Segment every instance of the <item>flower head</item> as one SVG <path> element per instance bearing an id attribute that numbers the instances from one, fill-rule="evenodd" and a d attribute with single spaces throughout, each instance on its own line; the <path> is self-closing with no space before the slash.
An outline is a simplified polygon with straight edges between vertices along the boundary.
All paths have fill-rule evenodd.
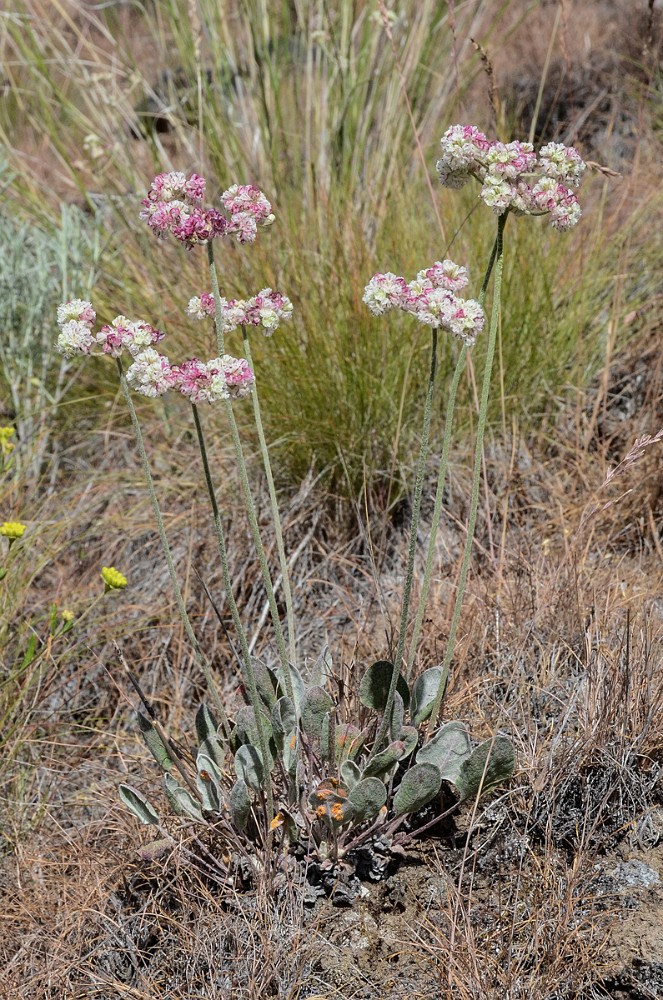
<path id="1" fill-rule="evenodd" d="M 26 530 L 26 526 L 20 522 L 4 522 L 0 527 L 0 534 L 8 538 L 10 543 L 22 537 Z"/>
<path id="2" fill-rule="evenodd" d="M 217 209 L 205 209 L 202 203 L 205 193 L 206 181 L 199 175 L 194 173 L 188 179 L 183 172 L 174 171 L 157 175 L 152 182 L 147 197 L 143 200 L 140 216 L 158 237 L 171 235 L 188 249 L 197 244 L 203 244 L 216 237 L 224 235 L 228 227 L 228 222 Z"/>
<path id="3" fill-rule="evenodd" d="M 114 357 L 120 357 L 126 349 L 134 357 L 149 347 L 163 339 L 164 333 L 156 329 L 149 324 L 141 320 L 132 321 L 121 315 L 115 318 L 110 325 L 103 326 L 96 335 L 95 340 L 102 348 L 103 352 Z"/>
<path id="4" fill-rule="evenodd" d="M 578 187 L 586 166 L 576 149 L 557 143 L 549 143 L 540 149 L 538 157 L 530 143 L 515 141 L 507 143 L 489 139 L 474 126 L 454 125 L 449 128 L 441 140 L 442 156 L 437 165 L 440 179 L 447 187 L 462 187 L 472 176 L 482 184 L 480 198 L 499 216 L 510 210 L 520 214 L 542 215 L 548 213 L 553 228 L 565 230 L 576 224 L 581 214 L 577 199 L 571 189 Z"/>
<path id="5" fill-rule="evenodd" d="M 282 321 L 290 319 L 293 312 L 293 306 L 288 297 L 269 288 L 265 288 L 255 296 L 247 300 L 228 300 L 221 298 L 220 303 L 223 323 L 222 332 L 229 332 L 240 326 L 262 326 L 265 335 L 270 336 L 278 327 Z M 214 297 L 210 294 L 205 293 L 190 299 L 186 312 L 197 320 L 210 316 L 215 318 L 215 306 Z"/>
<path id="6" fill-rule="evenodd" d="M 93 325 L 96 319 L 96 313 L 92 306 L 87 300 L 75 299 L 62 304 L 58 306 L 57 313 L 57 321 L 59 326 L 62 327 L 70 321 L 76 321 L 84 323 L 89 327 Z"/>
<path id="7" fill-rule="evenodd" d="M 136 355 L 134 362 L 127 369 L 126 376 L 128 384 L 136 391 L 143 395 L 154 398 L 165 394 L 176 382 L 168 358 L 158 353 L 155 349 L 150 347 Z"/>
<path id="8" fill-rule="evenodd" d="M 249 394 L 256 382 L 253 372 L 245 359 L 238 359 L 228 355 L 224 355 L 204 363 L 195 357 L 179 366 L 173 366 L 171 370 L 174 386 L 193 403 L 207 402 L 212 403 L 222 399 L 240 398 Z"/>
<path id="9" fill-rule="evenodd" d="M 90 326 L 85 321 L 72 319 L 63 324 L 57 341 L 57 349 L 64 357 L 69 358 L 73 357 L 77 354 L 89 354 L 91 349 L 94 345 L 94 339 L 92 335 Z"/>
<path id="10" fill-rule="evenodd" d="M 256 185 L 241 185 L 235 184 L 221 194 L 221 202 L 224 207 L 231 217 L 228 229 L 229 234 L 235 235 L 238 242 L 242 243 L 255 241 L 258 227 L 263 227 L 270 224 L 273 220 L 271 204 L 261 190 Z"/>
<path id="11" fill-rule="evenodd" d="M 408 283 L 404 278 L 391 273 L 375 274 L 364 290 L 363 300 L 375 315 L 381 315 L 393 307 L 412 314 L 420 323 L 436 328 L 446 329 L 471 346 L 484 326 L 485 320 L 483 309 L 475 300 L 463 299 L 455 294 L 455 290 L 463 287 L 468 283 L 467 269 L 449 260 L 435 262 L 431 267 L 419 271 L 415 279 Z"/>
<path id="12" fill-rule="evenodd" d="M 117 589 L 124 589 L 127 585 L 127 579 L 123 574 L 112 567 L 102 567 L 101 576 L 105 584 L 105 588 L 106 592 Z"/>

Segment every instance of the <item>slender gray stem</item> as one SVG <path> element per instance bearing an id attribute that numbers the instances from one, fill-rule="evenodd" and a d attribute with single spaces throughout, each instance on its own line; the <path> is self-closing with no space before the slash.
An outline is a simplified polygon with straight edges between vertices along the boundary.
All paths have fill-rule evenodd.
<path id="1" fill-rule="evenodd" d="M 268 765 L 269 758 L 267 740 L 262 719 L 262 710 L 247 640 L 233 593 L 227 550 L 216 494 L 211 474 L 203 430 L 197 406 L 192 403 L 192 410 L 203 466 L 206 484 L 213 513 L 225 591 L 241 650 L 246 684 L 255 714 L 259 746 L 265 770 L 265 787 L 269 822 L 274 815 L 272 785 Z"/>
<path id="2" fill-rule="evenodd" d="M 431 359 L 427 393 L 425 402 L 422 435 L 417 465 L 413 498 L 408 559 L 402 605 L 399 637 L 388 695 L 382 720 L 369 757 L 369 761 L 380 749 L 388 728 L 405 646 L 414 571 L 414 567 L 417 545 L 417 536 L 420 514 L 426 463 L 428 454 L 433 395 L 437 366 L 437 351 L 438 331 L 435 327 L 432 332 Z"/>
<path id="3" fill-rule="evenodd" d="M 442 452 L 438 477 L 423 581 L 418 603 L 408 656 L 406 677 L 411 675 L 424 617 L 431 579 L 436 539 L 440 521 L 445 481 L 452 434 L 454 410 L 459 382 L 466 365 L 467 351 L 464 347 L 460 351 L 450 388 L 446 416 Z"/>
<path id="4" fill-rule="evenodd" d="M 263 578 L 276 637 L 277 648 L 281 664 L 286 692 L 290 699 L 294 700 L 292 683 L 284 637 L 266 556 L 259 529 L 248 473 L 238 429 L 231 401 L 227 399 L 224 404 L 230 426 L 233 445 L 238 466 L 248 517 Z M 224 349 L 223 324 L 219 286 L 214 259 L 213 242 L 208 241 L 208 256 L 215 306 L 218 353 L 222 356 Z"/>
<path id="5" fill-rule="evenodd" d="M 407 662 L 407 678 L 411 676 L 424 617 L 430 586 L 436 539 L 439 526 L 453 425 L 453 419 L 459 382 L 466 365 L 467 351 L 461 350 L 452 379 L 447 407 L 442 452 L 436 490 L 424 575 Z M 497 254 L 497 238 L 493 245 L 490 258 L 483 279 L 479 296 L 479 302 L 483 307 L 489 281 Z"/>
<path id="6" fill-rule="evenodd" d="M 434 733 L 438 715 L 448 676 L 451 661 L 454 651 L 456 637 L 468 575 L 477 516 L 484 439 L 487 417 L 492 369 L 494 358 L 499 320 L 501 299 L 501 288 L 504 258 L 503 233 L 508 212 L 498 218 L 497 236 L 494 249 L 495 259 L 495 274 L 494 291 L 478 421 L 471 500 L 465 547 L 449 636 L 438 690 L 431 714 L 428 731 L 429 735 Z"/>
<path id="7" fill-rule="evenodd" d="M 268 485 L 271 506 L 286 609 L 289 658 L 290 662 L 296 667 L 296 638 L 293 605 L 289 574 L 285 551 L 281 521 L 269 454 L 262 421 L 257 384 L 252 394 L 254 414 L 263 463 Z M 245 356 L 252 370 L 254 369 L 247 329 L 243 326 L 243 339 Z"/>
<path id="8" fill-rule="evenodd" d="M 217 343 L 219 356 L 223 356 L 225 352 L 224 325 L 223 313 L 221 305 L 221 298 L 216 268 L 214 258 L 213 240 L 208 240 L 207 245 L 207 251 L 212 292 L 215 304 L 215 320 Z"/>
<path id="9" fill-rule="evenodd" d="M 201 668 L 218 712 L 225 732 L 229 736 L 229 729 L 227 717 L 215 682 L 208 663 L 203 653 L 191 624 L 180 587 L 151 473 L 140 426 L 121 361 L 118 357 L 117 364 L 121 388 L 128 407 L 154 516 L 182 624 L 191 643 L 197 660 Z"/>

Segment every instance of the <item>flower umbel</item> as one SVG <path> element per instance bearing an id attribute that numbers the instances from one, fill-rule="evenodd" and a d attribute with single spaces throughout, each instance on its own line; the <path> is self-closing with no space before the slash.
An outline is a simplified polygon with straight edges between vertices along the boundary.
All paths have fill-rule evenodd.
<path id="1" fill-rule="evenodd" d="M 265 287 L 255 296 L 247 300 L 221 299 L 221 304 L 223 319 L 223 333 L 229 332 L 240 326 L 261 326 L 265 335 L 270 337 L 282 322 L 291 318 L 293 310 L 292 303 L 288 297 Z M 212 294 L 204 293 L 189 300 L 187 314 L 198 320 L 215 316 L 215 303 Z"/>
<path id="2" fill-rule="evenodd" d="M 101 576 L 105 584 L 105 591 L 107 592 L 111 590 L 124 589 L 127 585 L 127 579 L 123 574 L 112 567 L 102 567 Z"/>
<path id="3" fill-rule="evenodd" d="M 26 526 L 20 522 L 4 522 L 0 527 L 0 535 L 7 537 L 10 543 L 22 537 L 26 530 Z"/>
<path id="4" fill-rule="evenodd" d="M 538 157 L 530 143 L 515 141 L 506 144 L 495 140 L 490 140 L 474 126 L 456 125 L 450 127 L 441 139 L 442 155 L 437 164 L 440 180 L 447 187 L 461 187 L 473 177 L 482 184 L 480 197 L 498 216 L 509 210 L 521 214 L 540 215 L 549 214 L 552 227 L 560 230 L 568 229 L 576 224 L 582 212 L 573 189 L 579 185 L 586 166 L 576 149 L 559 143 L 549 143 L 540 149 Z"/>
<path id="5" fill-rule="evenodd" d="M 432 327 L 446 329 L 464 341 L 467 346 L 471 346 L 484 326 L 485 318 L 483 310 L 479 303 L 471 299 L 462 299 L 454 293 L 468 283 L 466 269 L 450 260 L 444 260 L 418 272 L 416 278 L 408 283 L 405 279 L 392 273 L 375 274 L 364 290 L 363 300 L 374 315 L 380 315 L 393 308 L 400 309 L 413 315 L 422 323 Z"/>

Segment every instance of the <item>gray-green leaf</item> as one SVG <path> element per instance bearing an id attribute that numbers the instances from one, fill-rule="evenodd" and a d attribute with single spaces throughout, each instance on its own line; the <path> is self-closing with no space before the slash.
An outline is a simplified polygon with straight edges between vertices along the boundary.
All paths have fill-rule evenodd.
<path id="1" fill-rule="evenodd" d="M 389 661 L 380 660 L 376 662 L 366 671 L 361 680 L 359 688 L 359 697 L 362 704 L 379 712 L 383 712 L 386 706 L 394 665 Z M 401 696 L 406 707 L 409 703 L 410 698 L 408 686 L 404 678 L 399 674 L 396 689 Z"/>
<path id="2" fill-rule="evenodd" d="M 405 774 L 394 797 L 393 807 L 395 816 L 416 812 L 433 799 L 439 792 L 442 780 L 440 772 L 434 764 L 428 763 L 418 763 L 408 770 Z"/>
<path id="3" fill-rule="evenodd" d="M 148 748 L 159 765 L 166 772 L 171 770 L 173 766 L 173 762 L 166 745 L 151 721 L 141 712 L 137 710 L 137 715 L 140 732 Z"/>
<path id="4" fill-rule="evenodd" d="M 515 764 L 515 755 L 513 745 L 507 737 L 497 736 L 481 743 L 463 764 L 458 780 L 454 782 L 459 792 L 462 801 L 487 793 L 513 775 Z"/>
<path id="5" fill-rule="evenodd" d="M 412 697 L 410 708 L 412 721 L 415 726 L 419 726 L 430 717 L 433 706 L 438 694 L 442 673 L 442 669 L 436 666 L 425 671 L 418 678 L 413 688 Z"/>
<path id="6" fill-rule="evenodd" d="M 251 801 L 246 783 L 242 778 L 238 778 L 230 793 L 229 802 L 233 821 L 239 830 L 244 830 L 249 820 L 251 809 Z"/>
<path id="7" fill-rule="evenodd" d="M 237 777 L 243 779 L 249 788 L 259 793 L 265 781 L 265 773 L 261 757 L 258 750 L 254 745 L 246 744 L 239 748 L 234 759 L 234 766 Z"/>
<path id="8" fill-rule="evenodd" d="M 301 727 L 308 736 L 319 741 L 322 739 L 325 717 L 334 710 L 334 704 L 329 694 L 322 687 L 310 687 L 305 692 L 301 704 Z"/>
<path id="9" fill-rule="evenodd" d="M 166 796 L 176 814 L 181 815 L 200 823 L 205 823 L 200 804 L 186 789 L 182 788 L 169 773 L 164 776 L 164 788 Z"/>
<path id="10" fill-rule="evenodd" d="M 416 756 L 417 763 L 432 763 L 436 765 L 443 779 L 451 782 L 456 786 L 464 763 L 471 755 L 471 743 L 467 732 L 463 724 L 457 721 L 452 721 L 442 726 L 431 740 L 420 748 Z"/>
<path id="11" fill-rule="evenodd" d="M 131 786 L 124 784 L 119 784 L 119 796 L 124 805 L 145 825 L 159 825 L 159 816 L 147 799 L 137 790 Z"/>
<path id="12" fill-rule="evenodd" d="M 355 824 L 376 816 L 386 801 L 387 795 L 387 790 L 383 782 L 376 778 L 370 777 L 364 779 L 349 790 L 348 799 L 352 807 L 352 817 Z"/>

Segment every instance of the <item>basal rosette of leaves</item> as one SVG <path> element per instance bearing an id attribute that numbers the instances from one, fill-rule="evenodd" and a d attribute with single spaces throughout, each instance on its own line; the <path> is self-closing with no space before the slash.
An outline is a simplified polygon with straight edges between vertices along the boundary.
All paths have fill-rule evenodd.
<path id="1" fill-rule="evenodd" d="M 506 781 L 514 771 L 514 750 L 511 741 L 500 734 L 475 746 L 462 722 L 448 721 L 426 740 L 427 727 L 443 673 L 438 666 L 422 673 L 410 688 L 400 675 L 388 726 L 388 743 L 372 755 L 378 724 L 387 704 L 393 663 L 379 660 L 364 673 L 359 690 L 360 703 L 374 714 L 362 728 L 340 720 L 332 694 L 331 657 L 326 649 L 317 661 L 306 685 L 299 671 L 291 666 L 293 699 L 286 695 L 282 675 L 253 659 L 262 728 L 267 737 L 267 757 L 259 750 L 256 709 L 248 704 L 239 709 L 226 735 L 207 706 L 201 705 L 195 719 L 196 751 L 185 756 L 152 718 L 138 712 L 139 731 L 163 773 L 163 792 L 171 811 L 196 826 L 204 827 L 257 858 L 269 839 L 284 852 L 290 851 L 307 860 L 353 863 L 352 850 L 376 838 L 395 853 L 407 839 L 467 801 L 472 801 Z M 141 822 L 163 829 L 158 806 L 127 784 L 119 787 L 122 801 Z M 275 816 L 267 814 L 266 786 L 269 776 L 273 788 Z M 455 803 L 448 809 L 450 794 Z"/>

